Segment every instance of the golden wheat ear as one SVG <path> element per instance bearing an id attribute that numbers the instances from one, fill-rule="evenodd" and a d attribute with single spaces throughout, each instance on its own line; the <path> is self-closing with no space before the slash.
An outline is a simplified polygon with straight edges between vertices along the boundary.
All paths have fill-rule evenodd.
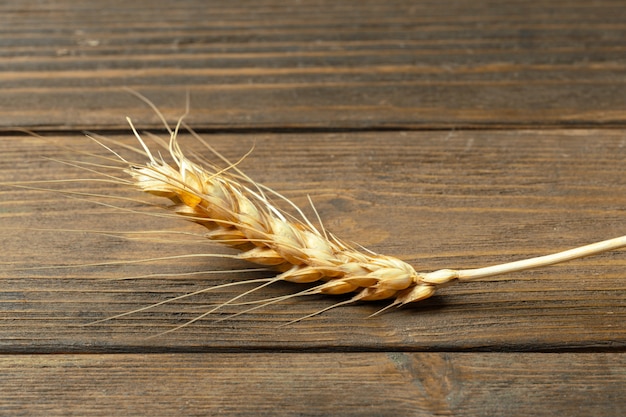
<path id="1" fill-rule="evenodd" d="M 129 91 L 152 107 L 170 135 L 167 141 L 148 133 L 141 135 L 127 118 L 140 147 L 133 147 L 93 134 L 87 135 L 110 153 L 102 159 L 108 163 L 116 163 L 117 174 L 112 175 L 99 173 L 100 165 L 69 163 L 79 168 L 105 176 L 99 180 L 137 188 L 142 191 L 169 200 L 168 211 L 154 216 L 177 217 L 196 223 L 205 228 L 203 237 L 239 250 L 237 255 L 191 254 L 186 256 L 230 257 L 251 262 L 277 272 L 274 278 L 253 279 L 207 288 L 104 319 L 99 322 L 143 311 L 172 301 L 223 288 L 249 284 L 256 286 L 222 303 L 171 331 L 184 327 L 228 306 L 250 306 L 226 318 L 250 312 L 278 302 L 315 294 L 352 294 L 351 298 L 291 322 L 321 313 L 329 309 L 356 302 L 390 300 L 388 306 L 373 314 L 378 314 L 390 308 L 416 302 L 431 297 L 437 289 L 452 284 L 550 265 L 619 248 L 626 246 L 626 236 L 616 238 L 545 256 L 482 268 L 462 270 L 444 269 L 432 272 L 418 272 L 409 264 L 396 258 L 379 254 L 348 244 L 326 231 L 315 210 L 319 226 L 315 226 L 292 201 L 275 191 L 254 181 L 238 168 L 240 160 L 232 162 L 217 152 L 199 135 L 186 125 L 181 117 L 172 130 L 155 105 L 139 93 Z M 243 298 L 279 281 L 311 284 L 303 290 L 284 296 L 244 302 Z M 219 161 L 215 164 L 197 153 L 184 151 L 178 140 L 178 132 L 182 126 Z M 142 163 L 126 159 L 113 149 L 120 146 L 142 158 Z M 285 204 L 292 214 L 278 207 Z M 122 170 L 128 177 L 119 177 Z M 23 187 L 38 189 L 30 184 Z M 80 197 L 90 194 L 76 193 Z"/>
<path id="2" fill-rule="evenodd" d="M 418 272 L 410 265 L 396 258 L 358 250 L 312 224 L 293 203 L 274 191 L 251 180 L 233 164 L 221 169 L 196 162 L 186 156 L 177 140 L 178 129 L 184 124 L 181 118 L 174 129 L 167 128 L 170 133 L 169 143 L 160 145 L 167 147 L 171 162 L 155 158 L 150 148 L 128 119 L 134 134 L 148 158 L 146 163 L 129 165 L 126 170 L 138 188 L 148 193 L 167 198 L 172 202 L 171 210 L 180 215 L 207 228 L 207 238 L 238 248 L 241 252 L 238 258 L 276 269 L 279 273 L 275 279 L 299 283 L 322 282 L 311 290 L 307 290 L 302 294 L 338 294 L 355 293 L 352 298 L 339 304 L 343 305 L 351 302 L 392 299 L 391 307 L 423 300 L 433 295 L 437 289 L 457 281 L 461 282 L 550 265 L 619 248 L 626 246 L 625 236 L 541 257 L 482 268 L 465 270 L 444 269 L 432 272 Z M 283 212 L 272 203 L 272 198 L 287 201 L 298 213 L 300 220 Z M 189 129 L 196 138 L 206 144 L 193 130 Z M 222 161 L 229 162 L 222 156 L 217 154 Z"/>

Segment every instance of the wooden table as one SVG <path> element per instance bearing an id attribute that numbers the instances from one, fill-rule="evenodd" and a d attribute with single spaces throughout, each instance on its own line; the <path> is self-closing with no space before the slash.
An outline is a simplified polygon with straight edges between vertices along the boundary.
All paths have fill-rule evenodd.
<path id="1" fill-rule="evenodd" d="M 254 150 L 240 165 L 252 178 L 285 194 L 314 217 L 308 203 L 309 194 L 326 228 L 342 238 L 406 260 L 420 270 L 484 266 L 548 253 L 626 234 L 626 9 L 622 0 L 582 1 L 329 1 L 53 1 L 9 0 L 0 4 L 0 177 L 1 277 L 0 292 L 0 415 L 23 415 L 286 415 L 319 416 L 542 415 L 618 416 L 626 414 L 626 256 L 619 251 L 553 267 L 448 287 L 426 301 L 368 318 L 386 303 L 348 305 L 286 327 L 280 325 L 346 299 L 311 295 L 221 321 L 208 317 L 178 331 L 159 335 L 243 291 L 235 287 L 199 295 L 99 324 L 84 324 L 217 284 L 269 276 L 263 272 L 229 272 L 251 266 L 232 259 L 179 258 L 141 263 L 140 259 L 229 250 L 177 232 L 198 232 L 192 223 L 141 214 L 161 210 L 131 201 L 69 195 L 65 191 L 148 199 L 135 190 L 105 182 L 38 183 L 31 186 L 58 190 L 45 192 L 6 185 L 15 182 L 95 178 L 93 174 L 58 160 L 95 161 L 88 153 L 108 153 L 83 135 L 85 128 L 127 144 L 135 143 L 124 117 L 131 116 L 139 128 L 165 133 L 154 112 L 122 87 L 129 87 L 149 97 L 173 123 L 184 110 L 186 93 L 190 93 L 191 113 L 186 120 L 216 148 L 233 161 Z M 297 292 L 302 286 L 284 283 L 259 291 L 262 298 Z M 166 232 L 152 235 L 119 233 L 148 230 Z M 184 145 L 198 150 L 196 142 L 183 134 Z M 22 134 L 17 128 L 32 130 L 46 139 Z M 207 269 L 214 274 L 189 275 Z"/>

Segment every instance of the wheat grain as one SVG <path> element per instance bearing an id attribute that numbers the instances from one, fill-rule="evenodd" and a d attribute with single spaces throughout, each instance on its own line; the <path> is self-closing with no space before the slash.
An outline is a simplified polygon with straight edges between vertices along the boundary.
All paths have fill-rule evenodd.
<path id="1" fill-rule="evenodd" d="M 168 146 L 173 166 L 160 158 L 155 158 L 143 138 L 133 129 L 149 161 L 144 164 L 131 164 L 126 170 L 138 188 L 145 192 L 170 199 L 172 211 L 208 229 L 207 238 L 236 248 L 241 251 L 238 258 L 279 270 L 276 280 L 300 283 L 322 282 L 308 293 L 335 294 L 355 293 L 353 300 L 376 300 L 394 298 L 401 303 L 417 301 L 433 294 L 436 288 L 442 284 L 423 281 L 412 266 L 396 258 L 358 250 L 325 231 L 317 228 L 303 216 L 302 222 L 285 214 L 272 203 L 270 197 L 286 199 L 276 193 L 255 183 L 241 184 L 246 177 L 232 164 L 226 169 L 201 166 L 185 156 L 177 141 L 178 128 L 173 131 Z"/>

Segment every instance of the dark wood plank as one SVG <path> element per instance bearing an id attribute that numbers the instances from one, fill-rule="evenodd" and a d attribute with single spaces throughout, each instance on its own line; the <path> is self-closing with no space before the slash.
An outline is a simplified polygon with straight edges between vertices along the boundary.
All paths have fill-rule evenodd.
<path id="1" fill-rule="evenodd" d="M 27 1 L 4 1 L 0 7 L 0 89 L 0 126 L 63 129 L 124 128 L 124 116 L 133 114 L 151 126 L 158 122 L 147 112 L 137 112 L 137 102 L 120 88 L 127 85 L 146 93 L 169 112 L 180 113 L 187 90 L 191 91 L 193 111 L 190 119 L 197 128 L 279 129 L 392 128 L 584 125 L 623 126 L 626 120 L 626 69 L 624 65 L 626 17 L 622 0 L 529 2 L 524 0 L 493 2 L 468 0 L 416 2 L 411 0 L 353 1 L 318 0 L 294 3 L 272 0 L 227 2 L 215 1 L 155 2 Z"/>
<path id="2" fill-rule="evenodd" d="M 205 132 L 224 132 L 207 138 L 234 160 L 256 145 L 255 152 L 241 165 L 252 177 L 279 190 L 305 208 L 309 194 L 330 230 L 382 253 L 400 256 L 425 271 L 445 267 L 474 267 L 538 255 L 624 234 L 624 128 L 626 116 L 624 50 L 626 11 L 622 1 L 481 2 L 461 0 L 447 2 L 306 0 L 297 2 L 266 0 L 160 2 L 10 1 L 0 3 L 0 130 L 22 128 L 69 131 L 48 141 L 6 134 L 0 135 L 0 183 L 31 180 L 80 179 L 93 175 L 41 157 L 88 160 L 92 157 L 58 148 L 59 144 L 99 154 L 104 151 L 77 134 L 79 129 L 102 130 L 129 144 L 124 115 L 147 127 L 160 126 L 156 116 L 121 87 L 131 87 L 147 94 L 172 120 L 183 111 L 186 91 L 191 91 L 191 124 Z M 133 263 L 141 258 L 216 251 L 220 248 L 173 232 L 198 230 L 191 224 L 122 211 L 52 192 L 37 192 L 0 184 L 0 354 L 0 415 L 573 415 L 616 416 L 625 414 L 626 287 L 623 250 L 542 270 L 446 288 L 430 300 L 367 320 L 385 303 L 346 306 L 286 328 L 279 325 L 331 305 L 342 298 L 313 297 L 275 305 L 222 322 L 207 319 L 174 333 L 151 338 L 240 293 L 237 287 L 199 296 L 89 327 L 83 324 L 216 284 L 263 277 L 264 273 L 228 272 L 246 265 L 226 259 L 187 259 Z M 140 194 L 110 184 L 83 181 L 41 186 L 135 198 Z M 130 240 L 90 231 L 168 230 L 160 241 Z M 300 286 L 284 284 L 260 291 L 260 297 L 294 293 Z M 122 277 L 165 273 L 179 276 L 127 280 Z M 141 205 L 128 201 L 98 199 L 142 211 Z M 105 261 L 116 265 L 49 268 Z M 209 276 L 180 275 L 207 269 L 218 272 Z M 381 133 L 385 129 L 419 130 Z"/>
<path id="3" fill-rule="evenodd" d="M 447 415 L 470 416 L 551 416 L 555 415 L 588 416 L 620 416 L 626 412 L 623 390 L 626 383 L 626 357 L 622 354 L 493 354 L 413 353 L 391 352 L 366 354 L 249 354 L 67 355 L 38 355 L 0 356 L 0 412 L 14 416 L 122 415 L 187 416 L 223 415 L 322 416 L 434 416 Z"/>
<path id="4" fill-rule="evenodd" d="M 226 259 L 190 259 L 97 267 L 24 270 L 20 268 L 133 260 L 179 254 L 217 252 L 220 248 L 195 239 L 188 244 L 173 236 L 174 242 L 139 242 L 88 233 L 36 230 L 42 228 L 117 231 L 140 230 L 199 230 L 190 224 L 120 211 L 56 194 L 2 187 L 1 216 L 2 240 L 0 349 L 5 352 L 24 352 L 284 350 L 572 350 L 623 350 L 626 345 L 624 252 L 616 252 L 538 271 L 513 274 L 490 282 L 477 282 L 449 287 L 430 300 L 370 319 L 366 317 L 386 304 L 382 303 L 343 307 L 293 326 L 277 327 L 283 323 L 334 304 L 337 298 L 313 297 L 276 305 L 222 322 L 206 320 L 172 334 L 148 339 L 241 292 L 237 287 L 196 297 L 117 320 L 86 327 L 80 325 L 214 284 L 267 276 L 259 273 L 226 273 L 249 265 Z M 327 228 L 343 238 L 359 242 L 378 252 L 402 257 L 421 270 L 480 266 L 540 255 L 624 234 L 625 180 L 622 170 L 626 143 L 622 131 L 600 130 L 494 131 L 305 134 L 214 135 L 208 139 L 229 157 L 236 160 L 256 143 L 256 151 L 241 165 L 253 178 L 279 190 L 305 208 L 310 193 Z M 94 177 L 90 174 L 40 157 L 47 156 L 91 161 L 89 156 L 72 153 L 36 138 L 6 136 L 0 143 L 0 181 L 40 180 Z M 144 198 L 139 192 L 109 184 L 81 181 L 77 184 L 58 184 L 61 189 Z M 186 273 L 207 269 L 221 272 L 208 277 L 155 278 L 118 281 L 122 277 L 162 273 Z M 68 136 L 49 139 L 84 151 L 106 152 L 83 137 Z M 286 283 L 260 292 L 260 297 L 291 293 L 302 287 Z M 130 202 L 106 200 L 133 209 L 141 206 Z M 182 138 L 191 149 L 197 149 L 195 142 Z M 129 135 L 118 139 L 133 143 Z"/>

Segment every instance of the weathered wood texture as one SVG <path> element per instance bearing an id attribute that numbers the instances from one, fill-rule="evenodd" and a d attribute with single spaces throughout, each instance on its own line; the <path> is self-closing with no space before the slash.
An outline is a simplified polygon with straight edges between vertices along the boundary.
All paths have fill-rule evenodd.
<path id="1" fill-rule="evenodd" d="M 10 416 L 135 415 L 168 416 L 175 415 L 197 416 L 228 415 L 316 416 L 329 415 L 356 416 L 411 416 L 456 415 L 462 416 L 527 415 L 539 416 L 572 415 L 572 409 L 582 416 L 624 416 L 623 387 L 626 382 L 626 362 L 623 354 L 483 354 L 386 352 L 382 353 L 276 354 L 222 354 L 92 355 L 0 356 L 0 372 L 3 377 L 0 411 Z"/>
<path id="2" fill-rule="evenodd" d="M 481 266 L 545 254 L 623 234 L 626 181 L 622 164 L 626 141 L 621 131 L 560 130 L 500 132 L 430 132 L 306 134 L 213 135 L 210 142 L 234 160 L 255 143 L 256 151 L 241 165 L 252 177 L 279 190 L 305 208 L 310 193 L 327 228 L 344 239 L 366 245 L 377 252 L 402 257 L 422 270 Z M 548 350 L 626 347 L 626 288 L 623 253 L 616 252 L 547 269 L 509 275 L 492 282 L 457 284 L 423 303 L 369 319 L 385 303 L 341 308 L 296 325 L 277 329 L 278 324 L 313 312 L 338 301 L 331 297 L 303 298 L 294 303 L 281 303 L 221 323 L 206 321 L 163 337 L 145 341 L 147 336 L 163 331 L 242 291 L 236 287 L 213 294 L 205 294 L 140 314 L 82 329 L 75 326 L 218 283 L 264 277 L 264 273 L 228 274 L 222 271 L 251 267 L 239 261 L 219 259 L 185 259 L 103 267 L 3 271 L 6 320 L 0 323 L 4 336 L 0 343 L 5 351 L 85 351 L 134 348 L 145 350 L 182 347 L 208 351 L 216 349 L 375 349 L 412 350 L 433 349 Z M 198 238 L 184 244 L 144 243 L 94 234 L 44 230 L 24 233 L 27 228 L 46 228 L 114 231 L 170 229 L 202 233 L 204 229 L 192 224 L 116 210 L 52 193 L 7 189 L 2 202 L 5 260 L 19 268 L 143 259 L 158 256 L 229 251 Z M 38 159 L 47 154 L 66 159 L 78 158 L 79 154 L 52 148 L 38 139 L 10 137 L 3 141 L 4 169 L 15 180 L 96 177 L 71 166 Z M 123 186 L 83 181 L 70 191 L 125 196 L 160 203 Z M 220 272 L 214 276 L 102 281 L 129 276 L 208 270 Z M 84 151 L 107 152 L 82 136 L 51 139 Z M 293 292 L 303 287 L 286 283 L 258 293 L 260 298 Z M 128 209 L 161 213 L 158 208 L 114 200 L 101 200 Z M 181 237 L 163 235 L 159 239 L 181 241 Z"/>
<path id="3" fill-rule="evenodd" d="M 8 1 L 0 5 L 1 87 L 0 125 L 64 129 L 104 127 L 125 129 L 123 116 L 137 113 L 136 101 L 120 89 L 125 86 L 141 90 L 163 106 L 181 110 L 186 90 L 192 91 L 194 112 L 190 119 L 197 128 L 343 128 L 577 125 L 620 125 L 626 121 L 626 15 L 623 0 L 530 2 L 523 0 L 501 2 L 388 0 L 382 1 L 342 1 L 328 0 L 293 2 L 270 0 L 223 2 L 154 2 L 56 0 L 52 1 Z M 156 121 L 148 111 L 139 116 L 142 122 Z"/>
<path id="4" fill-rule="evenodd" d="M 255 146 L 254 152 L 240 165 L 253 178 L 280 191 L 306 209 L 310 194 L 326 227 L 341 237 L 407 260 L 420 270 L 480 266 L 540 255 L 624 234 L 626 128 L 626 8 L 621 1 L 479 2 L 351 1 L 237 1 L 226 2 L 6 1 L 0 4 L 0 129 L 25 128 L 47 132 L 47 140 L 11 133 L 0 135 L 0 183 L 40 180 L 84 179 L 76 182 L 38 185 L 47 188 L 154 200 L 118 185 L 83 180 L 95 175 L 46 158 L 97 161 L 81 151 L 107 153 L 80 133 L 86 127 L 132 145 L 123 116 L 129 115 L 142 127 L 160 128 L 155 113 L 121 88 L 130 86 L 150 96 L 172 121 L 184 110 L 186 89 L 192 93 L 189 122 L 227 156 L 235 160 Z M 278 326 L 344 299 L 317 296 L 274 305 L 221 322 L 204 320 L 174 333 L 151 338 L 240 293 L 240 287 L 194 296 L 129 316 L 89 326 L 83 324 L 213 285 L 267 276 L 259 272 L 228 272 L 248 265 L 228 259 L 176 259 L 134 263 L 142 258 L 229 250 L 171 231 L 199 231 L 193 224 L 142 214 L 160 209 L 128 200 L 86 198 L 124 207 L 117 209 L 61 194 L 0 185 L 0 415 L 281 415 L 625 415 L 626 285 L 623 250 L 544 269 L 445 288 L 430 300 L 368 319 L 386 303 L 346 306 L 291 326 Z M 285 283 L 259 291 L 260 298 L 291 293 L 303 287 Z M 113 236 L 110 232 L 158 230 L 167 234 Z M 183 275 L 201 270 L 218 271 L 208 276 Z M 232 305 L 216 318 L 241 309 Z"/>

